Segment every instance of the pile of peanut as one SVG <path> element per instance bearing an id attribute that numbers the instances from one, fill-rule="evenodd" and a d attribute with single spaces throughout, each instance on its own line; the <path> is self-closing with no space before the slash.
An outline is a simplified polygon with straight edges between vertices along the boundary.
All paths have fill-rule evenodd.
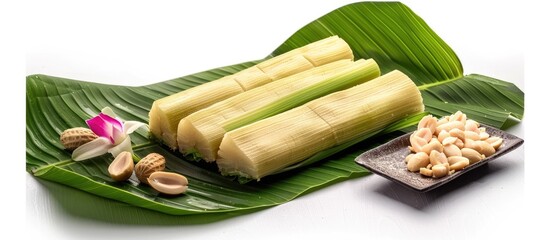
<path id="1" fill-rule="evenodd" d="M 450 116 L 446 116 L 439 119 L 430 115 L 423 117 L 418 124 L 418 130 L 413 132 L 410 137 L 410 149 L 412 153 L 405 158 L 408 170 L 412 172 L 418 172 L 423 175 L 428 177 L 439 178 L 449 175 L 494 154 L 504 142 L 501 137 L 491 137 L 486 131 L 485 127 L 480 127 L 478 122 L 469 119 L 460 111 L 458 111 Z"/>

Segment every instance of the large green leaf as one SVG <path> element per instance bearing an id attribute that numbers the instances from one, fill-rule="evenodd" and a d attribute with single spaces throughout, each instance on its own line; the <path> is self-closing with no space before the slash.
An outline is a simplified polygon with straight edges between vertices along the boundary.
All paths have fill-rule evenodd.
<path id="1" fill-rule="evenodd" d="M 143 156 L 151 152 L 158 152 L 167 157 L 167 169 L 180 172 L 189 178 L 189 191 L 184 195 L 173 197 L 160 196 L 148 186 L 140 185 L 134 180 L 122 183 L 113 182 L 106 171 L 112 157 L 107 155 L 82 162 L 74 162 L 60 144 L 59 135 L 64 129 L 85 125 L 85 120 L 95 115 L 105 106 L 110 106 L 122 119 L 148 122 L 148 112 L 154 100 L 241 70 L 258 62 L 254 61 L 203 72 L 147 86 L 137 87 L 113 86 L 40 75 L 27 76 L 27 100 L 26 104 L 27 124 L 27 170 L 37 177 L 70 186 L 93 194 L 161 212 L 178 215 L 240 211 L 258 209 L 283 203 L 314 189 L 347 179 L 368 174 L 366 170 L 354 163 L 354 158 L 362 152 L 395 136 L 390 134 L 383 134 L 366 140 L 342 150 L 338 148 L 322 154 L 310 164 L 264 178 L 259 182 L 240 183 L 220 175 L 214 165 L 192 162 L 148 139 L 148 133 L 141 129 L 132 135 L 132 143 L 137 154 Z M 502 128 L 512 125 L 522 118 L 524 103 L 523 93 L 514 85 L 495 79 L 479 75 L 463 76 L 461 64 L 454 52 L 427 26 L 425 22 L 402 3 L 373 3 L 363 2 L 342 7 L 318 19 L 299 30 L 272 53 L 270 57 L 328 36 L 338 35 L 347 41 L 353 49 L 356 58 L 373 58 L 380 64 L 383 74 L 396 68 L 409 75 L 421 89 L 427 110 L 438 116 L 447 114 L 459 109 L 483 123 Z M 418 120 L 413 118 L 399 126 L 413 123 Z"/>

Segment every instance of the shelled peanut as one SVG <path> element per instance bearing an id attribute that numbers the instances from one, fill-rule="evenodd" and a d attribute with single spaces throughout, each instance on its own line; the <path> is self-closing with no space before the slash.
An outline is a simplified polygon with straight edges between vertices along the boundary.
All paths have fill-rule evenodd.
<path id="1" fill-rule="evenodd" d="M 409 147 L 412 153 L 405 158 L 408 170 L 412 172 L 418 172 L 423 175 L 429 177 L 438 178 L 453 174 L 455 172 L 463 169 L 472 164 L 482 160 L 494 154 L 503 143 L 503 139 L 498 137 L 492 137 L 487 133 L 485 128 L 480 126 L 478 122 L 467 118 L 465 114 L 459 111 L 451 115 L 443 117 L 439 119 L 430 115 L 423 117 L 418 124 L 418 129 L 411 134 Z"/>
<path id="2" fill-rule="evenodd" d="M 139 160 L 139 161 L 134 167 L 134 162 L 132 157 L 132 153 L 125 151 L 117 155 L 117 156 L 109 166 L 108 171 L 113 180 L 118 181 L 125 181 L 129 179 L 133 172 L 141 183 L 150 185 L 153 188 L 159 192 L 170 195 L 175 195 L 184 193 L 188 188 L 188 181 L 186 177 L 180 174 L 172 172 L 164 172 L 166 162 L 165 157 L 157 153 L 151 153 Z"/>

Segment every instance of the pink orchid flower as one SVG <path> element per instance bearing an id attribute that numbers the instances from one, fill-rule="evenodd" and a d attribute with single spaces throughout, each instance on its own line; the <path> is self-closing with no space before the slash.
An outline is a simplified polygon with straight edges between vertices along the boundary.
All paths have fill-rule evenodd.
<path id="1" fill-rule="evenodd" d="M 130 134 L 139 128 L 148 125 L 144 123 L 136 121 L 127 121 L 123 122 L 117 118 L 113 111 L 109 107 L 105 107 L 98 116 L 87 120 L 86 122 L 89 127 L 98 137 L 92 141 L 82 145 L 74 150 L 72 154 L 72 160 L 79 161 L 99 156 L 109 152 L 115 157 L 122 151 L 128 151 L 132 154 L 131 140 L 129 134 Z"/>

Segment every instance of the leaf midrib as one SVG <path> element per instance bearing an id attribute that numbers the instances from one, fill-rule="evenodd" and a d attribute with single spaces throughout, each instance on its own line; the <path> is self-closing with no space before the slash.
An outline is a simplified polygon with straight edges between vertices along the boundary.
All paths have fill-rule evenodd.
<path id="1" fill-rule="evenodd" d="M 454 78 L 440 81 L 434 82 L 436 83 L 431 83 L 425 84 L 418 86 L 418 88 L 421 92 L 421 90 L 426 90 L 432 87 L 434 87 L 445 84 L 464 78 L 464 76 L 459 76 Z"/>
<path id="2" fill-rule="evenodd" d="M 71 159 L 64 159 L 57 162 L 45 165 L 32 170 L 32 174 L 35 176 L 39 176 L 48 171 L 50 168 L 55 167 L 62 167 L 69 166 L 78 162 Z M 149 141 L 149 142 L 137 145 L 132 146 L 132 150 L 136 151 L 138 150 L 157 145 L 158 143 L 151 141 Z"/>

